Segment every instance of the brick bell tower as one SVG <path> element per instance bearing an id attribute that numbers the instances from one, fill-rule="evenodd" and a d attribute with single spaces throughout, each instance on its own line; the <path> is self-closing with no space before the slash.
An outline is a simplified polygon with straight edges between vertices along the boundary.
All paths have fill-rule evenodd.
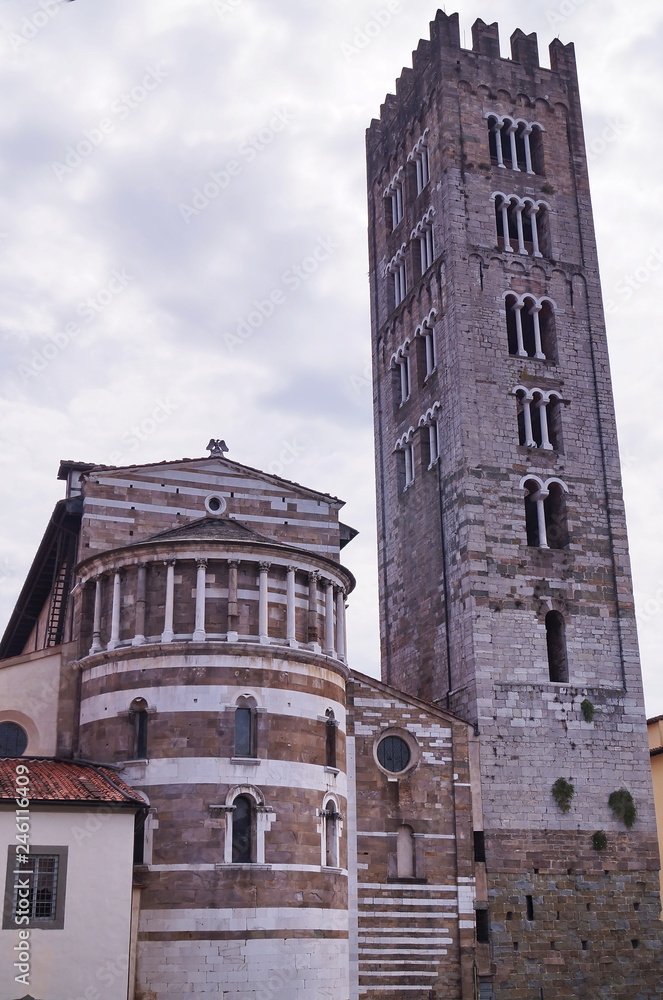
<path id="1" fill-rule="evenodd" d="M 484 828 L 475 839 L 480 864 L 485 846 L 488 910 L 477 913 L 477 940 L 490 943 L 491 961 L 476 964 L 477 997 L 546 1000 L 583 996 L 621 1000 L 662 996 L 657 852 L 641 682 L 609 366 L 573 45 L 551 42 L 550 69 L 540 67 L 536 35 L 513 32 L 510 59 L 500 58 L 497 24 L 474 23 L 472 51 L 460 47 L 458 16 L 439 12 L 415 54 L 367 132 L 370 260 L 383 669 L 384 681 L 452 710 L 475 724 L 480 737 Z"/>

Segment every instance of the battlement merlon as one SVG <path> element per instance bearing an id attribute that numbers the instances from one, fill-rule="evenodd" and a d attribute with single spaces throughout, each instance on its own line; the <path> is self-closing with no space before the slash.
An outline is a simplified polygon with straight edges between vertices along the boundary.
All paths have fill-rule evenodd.
<path id="1" fill-rule="evenodd" d="M 503 59 L 500 55 L 498 22 L 487 24 L 478 18 L 472 26 L 472 49 L 461 48 L 459 17 L 457 13 L 449 15 L 439 10 L 430 25 L 430 40 L 422 39 L 412 56 L 412 68 L 405 67 L 396 82 L 396 94 L 388 94 L 380 109 L 380 118 L 372 120 L 367 132 L 370 148 L 370 138 L 383 123 L 387 124 L 392 120 L 399 106 L 406 102 L 436 54 L 440 64 L 454 58 L 460 73 L 465 60 L 471 61 L 473 71 L 480 67 L 477 57 L 497 62 L 505 68 L 511 65 L 521 67 L 523 74 L 544 88 L 546 95 L 552 90 L 557 90 L 573 103 L 577 101 L 577 74 L 574 43 L 563 44 L 557 37 L 549 45 L 551 69 L 539 65 L 538 41 L 536 33 L 525 34 L 519 27 L 510 37 L 511 59 Z M 554 77 L 558 77 L 557 88 L 553 84 Z"/>

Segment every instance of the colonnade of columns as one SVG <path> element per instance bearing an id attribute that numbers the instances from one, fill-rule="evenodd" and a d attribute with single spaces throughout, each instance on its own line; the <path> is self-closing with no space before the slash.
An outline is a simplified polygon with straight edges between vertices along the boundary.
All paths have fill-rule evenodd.
<path id="1" fill-rule="evenodd" d="M 510 144 L 510 168 L 517 172 L 521 169 L 518 163 L 516 136 L 521 123 L 511 123 L 506 126 Z M 504 161 L 504 156 L 502 146 L 502 133 L 505 123 L 498 119 L 492 127 L 496 139 L 495 143 L 498 168 L 506 169 L 507 165 Z M 531 125 L 526 125 L 521 132 L 525 154 L 526 172 L 534 175 L 530 139 L 533 129 Z"/>
<path id="2" fill-rule="evenodd" d="M 306 641 L 302 642 L 297 638 L 296 615 L 296 566 L 286 566 L 286 640 L 270 636 L 269 625 L 270 581 L 271 562 L 250 563 L 258 567 L 258 640 L 264 644 L 283 642 L 292 647 L 306 646 L 316 652 L 322 652 L 346 662 L 345 590 L 329 579 L 322 579 L 318 570 L 308 571 L 308 601 L 306 624 Z M 102 603 L 102 573 L 94 582 L 93 634 L 90 654 L 117 648 L 120 644 L 122 580 L 120 571 L 115 571 L 112 575 L 112 592 L 110 637 L 104 648 L 101 641 Z M 206 610 L 208 598 L 206 586 L 207 558 L 196 559 L 196 580 L 193 641 L 207 641 Z M 141 562 L 137 567 L 135 598 L 135 635 L 129 642 L 134 645 L 145 644 L 147 565 Z M 169 644 L 175 640 L 174 622 L 175 608 L 175 560 L 167 560 L 166 564 L 166 585 L 163 626 L 159 641 Z M 238 568 L 241 560 L 228 560 L 228 626 L 225 639 L 230 642 L 240 640 L 238 629 Z M 320 588 L 324 596 L 324 626 L 320 630 L 318 610 Z"/>
<path id="3" fill-rule="evenodd" d="M 498 207 L 501 213 L 504 248 L 505 252 L 513 252 L 510 239 L 509 211 L 510 207 L 515 213 L 518 243 L 518 252 L 522 255 L 528 255 L 528 251 L 525 245 L 525 241 L 523 221 L 523 211 L 527 212 L 531 225 L 533 256 L 542 257 L 539 241 L 537 215 L 540 209 L 540 205 L 516 203 L 512 206 L 512 198 L 504 198 Z"/>
<path id="4" fill-rule="evenodd" d="M 545 355 L 542 349 L 542 344 L 540 318 L 540 313 L 542 308 L 542 304 L 534 303 L 529 311 L 532 316 L 534 341 L 535 350 L 534 357 L 545 360 Z M 517 355 L 521 357 L 529 357 L 524 345 L 524 340 L 522 318 L 522 310 L 525 303 L 515 301 L 512 306 L 515 317 L 515 321 L 517 345 Z"/>

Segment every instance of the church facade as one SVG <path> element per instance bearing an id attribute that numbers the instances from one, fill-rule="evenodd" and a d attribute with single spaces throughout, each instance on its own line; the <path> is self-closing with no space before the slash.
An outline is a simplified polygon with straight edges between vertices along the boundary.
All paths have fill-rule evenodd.
<path id="1" fill-rule="evenodd" d="M 7 856 L 0 952 L 0 1000 L 156 1000 L 202 994 L 232 1000 L 389 1000 L 547 1000 L 585 996 L 617 1000 L 652 1000 L 663 995 L 656 836 L 612 400 L 573 49 L 553 41 L 550 70 L 539 66 L 536 37 L 514 33 L 511 60 L 500 59 L 496 25 L 474 24 L 472 50 L 460 49 L 458 17 L 439 14 L 367 134 L 383 681 L 358 673 L 346 648 L 345 612 L 355 582 L 341 559 L 355 532 L 339 519 L 342 501 L 227 459 L 221 442 L 211 441 L 209 457 L 122 468 L 66 461 L 59 468 L 67 496 L 57 504 L 0 646 L 0 846 Z"/>

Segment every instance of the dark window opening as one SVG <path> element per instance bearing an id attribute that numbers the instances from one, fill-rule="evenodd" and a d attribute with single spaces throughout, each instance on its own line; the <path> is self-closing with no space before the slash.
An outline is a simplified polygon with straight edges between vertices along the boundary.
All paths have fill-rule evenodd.
<path id="1" fill-rule="evenodd" d="M 509 921 L 513 919 L 513 915 L 512 911 L 507 911 L 506 916 L 506 920 Z"/>
<path id="2" fill-rule="evenodd" d="M 134 829 L 133 856 L 133 863 L 141 866 L 144 862 L 144 842 L 146 813 L 141 811 L 136 814 Z"/>
<path id="3" fill-rule="evenodd" d="M 327 804 L 324 811 L 325 849 L 325 866 L 337 868 L 339 864 L 338 849 L 338 834 L 337 823 L 339 818 L 334 801 L 330 800 Z"/>
<path id="4" fill-rule="evenodd" d="M 635 949 L 639 948 L 640 943 L 638 939 L 632 939 L 631 942 L 633 949 Z"/>
<path id="5" fill-rule="evenodd" d="M 256 754 L 256 700 L 248 696 L 238 698 L 234 716 L 234 756 L 254 758 Z"/>
<path id="6" fill-rule="evenodd" d="M 526 910 L 527 920 L 532 921 L 534 920 L 534 910 L 533 897 L 530 895 L 526 895 Z"/>
<path id="7" fill-rule="evenodd" d="M 139 760 L 143 760 L 147 759 L 148 753 L 148 720 L 147 703 L 144 698 L 137 698 L 131 703 L 130 710 L 133 715 L 134 733 L 133 759 Z"/>
<path id="8" fill-rule="evenodd" d="M 337 768 L 337 725 L 332 711 L 328 709 L 326 713 L 327 719 L 325 725 L 326 747 L 326 766 L 332 768 Z"/>
<path id="9" fill-rule="evenodd" d="M 489 915 L 487 909 L 480 909 L 475 911 L 476 927 L 476 937 L 477 943 L 490 943 L 490 934 Z"/>
<path id="10" fill-rule="evenodd" d="M 498 163 L 497 148 L 497 135 L 494 130 L 497 120 L 495 117 L 488 118 L 489 140 L 489 147 L 491 163 L 496 165 Z"/>
<path id="11" fill-rule="evenodd" d="M 253 804 L 247 796 L 238 796 L 234 801 L 234 811 L 232 815 L 232 863 L 251 863 L 253 859 Z"/>
<path id="12" fill-rule="evenodd" d="M 378 760 L 384 769 L 393 773 L 399 773 L 405 770 L 410 762 L 411 756 L 410 749 L 407 743 L 400 736 L 387 736 L 378 744 L 377 753 Z"/>
<path id="13" fill-rule="evenodd" d="M 565 625 L 563 617 L 559 611 L 549 611 L 545 619 L 546 635 L 550 682 L 568 682 L 568 666 L 565 635 Z"/>
<path id="14" fill-rule="evenodd" d="M 548 547 L 555 549 L 565 548 L 568 544 L 568 536 L 565 495 L 561 486 L 557 483 L 551 483 L 549 487 L 549 494 L 544 503 L 544 507 Z"/>
<path id="15" fill-rule="evenodd" d="M 13 722 L 4 722 L 0 724 L 0 757 L 17 757 L 22 756 L 26 749 L 28 744 L 28 738 L 24 729 L 19 725 Z"/>
<path id="16" fill-rule="evenodd" d="M 582 940 L 584 941 L 581 941 L 582 950 L 585 951 L 589 950 L 589 942 L 586 940 Z"/>
<path id="17" fill-rule="evenodd" d="M 486 862 L 485 845 L 485 836 L 484 831 L 474 831 L 473 837 L 474 857 L 475 862 Z"/>

